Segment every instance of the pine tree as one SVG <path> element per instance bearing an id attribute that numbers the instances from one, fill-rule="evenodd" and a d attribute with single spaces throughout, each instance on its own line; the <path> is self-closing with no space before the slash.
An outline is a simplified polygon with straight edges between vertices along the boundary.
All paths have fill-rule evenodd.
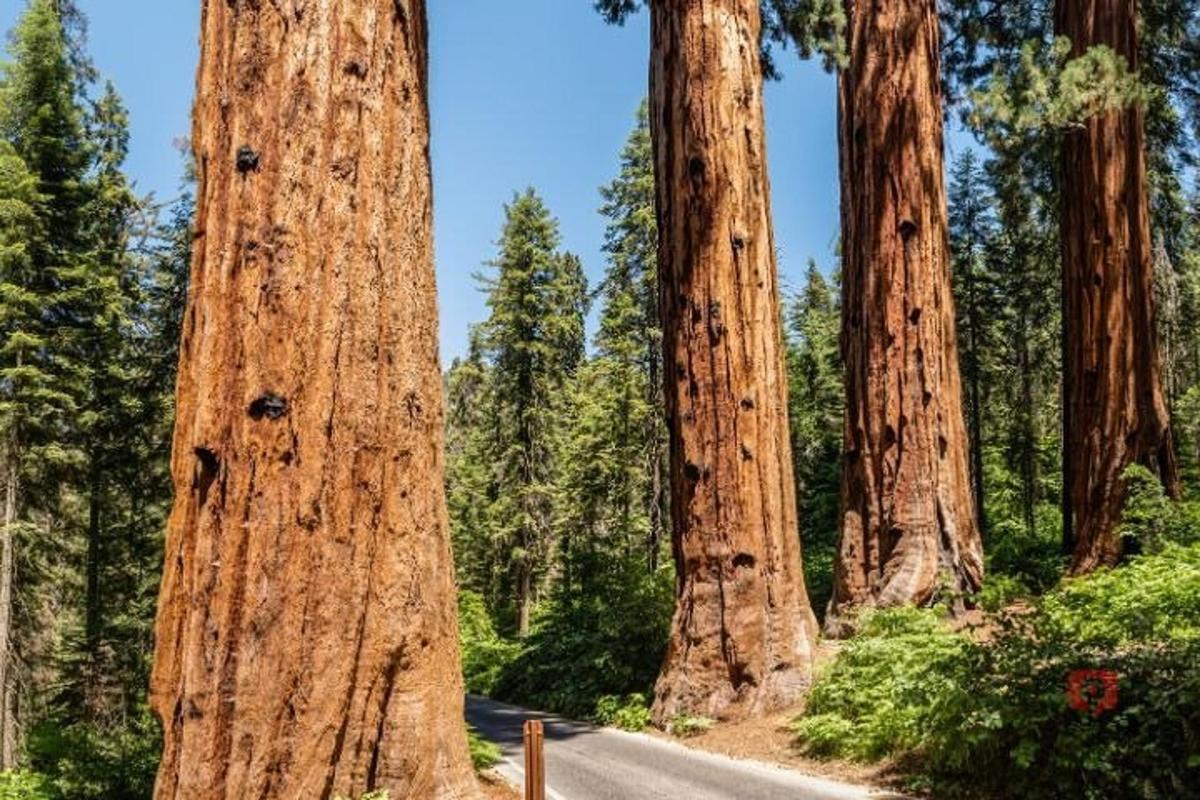
<path id="1" fill-rule="evenodd" d="M 949 191 L 949 224 L 958 327 L 964 386 L 964 398 L 971 449 L 971 479 L 982 535 L 987 535 L 984 457 L 984 411 L 990 389 L 985 372 L 984 360 L 992 342 L 986 321 L 996 311 L 986 273 L 986 255 L 993 236 L 991 210 L 983 172 L 973 149 L 966 149 L 953 166 Z"/>
<path id="2" fill-rule="evenodd" d="M 538 582 L 552 563 L 555 502 L 555 450 L 565 411 L 565 389 L 584 359 L 584 317 L 586 310 L 586 285 L 579 259 L 560 250 L 558 224 L 537 194 L 531 189 L 517 195 L 508 206 L 497 258 L 490 264 L 495 274 L 482 279 L 488 294 L 489 318 L 479 327 L 480 345 L 491 366 L 492 419 L 496 425 L 494 458 L 498 483 L 493 518 L 497 526 L 492 535 L 499 540 L 512 576 L 511 590 L 519 635 L 527 635 Z"/>
<path id="3" fill-rule="evenodd" d="M 86 247 L 84 215 L 89 152 L 79 102 L 81 79 L 72 62 L 72 41 L 52 0 L 31 0 L 11 35 L 8 60 L 0 72 L 0 138 L 6 143 L 9 165 L 23 164 L 24 170 L 13 167 L 14 191 L 32 211 L 20 252 L 4 276 L 5 344 L 3 349 L 6 498 L 6 539 L 11 546 L 8 582 L 8 607 L 11 647 L 0 654 L 6 675 L 1 763 L 12 764 L 19 750 L 19 726 L 46 701 L 37 695 L 46 687 L 24 678 L 23 720 L 17 720 L 13 652 L 26 664 L 49 660 L 58 620 L 47 614 L 46 598 L 62 592 L 62 572 L 47 565 L 61 561 L 64 545 L 60 533 L 69 526 L 69 482 L 84 458 L 72 433 L 80 417 L 79 364 L 64 346 L 63 333 L 81 318 L 68 291 L 73 274 L 84 262 Z M 19 188 L 30 176 L 35 182 L 33 195 Z"/>
<path id="4" fill-rule="evenodd" d="M 51 389 L 51 378 L 33 354 L 42 346 L 42 298 L 31 288 L 34 284 L 33 242 L 43 233 L 40 229 L 38 180 L 8 142 L 0 142 L 0 328 L 3 344 L 0 348 L 0 427 L 4 498 L 3 527 L 0 531 L 0 771 L 15 767 L 18 755 L 17 678 L 13 654 L 18 651 L 14 626 L 14 596 L 16 577 L 16 549 L 22 534 L 23 511 L 21 505 L 23 485 L 29 479 L 30 463 L 26 454 L 30 429 L 39 426 L 41 411 L 40 396 Z"/>
<path id="5" fill-rule="evenodd" d="M 597 389 L 606 386 L 622 399 L 612 410 L 618 417 L 596 422 L 616 436 L 611 446 L 614 457 L 630 471 L 622 503 L 641 507 L 647 523 L 643 549 L 650 572 L 656 571 L 669 522 L 667 455 L 667 435 L 663 412 L 662 334 L 658 308 L 657 231 L 654 201 L 654 164 L 647 105 L 644 101 L 637 113 L 636 124 L 622 152 L 619 176 L 601 191 L 604 202 L 600 212 L 608 219 L 604 248 L 610 261 L 599 290 L 601 301 L 599 328 L 595 341 L 598 356 L 606 362 L 597 369 L 611 373 L 597 384 Z"/>
<path id="6" fill-rule="evenodd" d="M 840 354 L 839 333 L 840 310 L 833 286 L 823 276 L 815 262 L 809 261 L 804 287 L 793 300 L 786 319 L 788 342 L 789 413 L 797 494 L 805 556 L 806 580 L 815 608 L 820 609 L 829 601 L 832 590 L 832 567 L 838 539 L 838 496 L 841 468 L 844 379 Z"/>

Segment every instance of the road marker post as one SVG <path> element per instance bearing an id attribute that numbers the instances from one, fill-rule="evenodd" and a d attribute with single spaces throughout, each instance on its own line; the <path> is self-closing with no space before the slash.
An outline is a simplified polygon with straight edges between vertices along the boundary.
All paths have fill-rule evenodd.
<path id="1" fill-rule="evenodd" d="M 523 737 L 525 766 L 525 800 L 546 800 L 545 787 L 544 754 L 544 727 L 542 722 L 538 720 L 527 720 L 524 725 Z"/>

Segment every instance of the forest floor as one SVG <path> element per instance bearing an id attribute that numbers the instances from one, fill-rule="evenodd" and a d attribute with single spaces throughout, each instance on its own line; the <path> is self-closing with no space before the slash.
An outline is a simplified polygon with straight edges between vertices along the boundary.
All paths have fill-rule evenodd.
<path id="1" fill-rule="evenodd" d="M 740 722 L 717 723 L 704 732 L 683 739 L 653 728 L 646 728 L 646 734 L 681 744 L 687 747 L 728 756 L 732 758 L 776 764 L 806 774 L 847 783 L 888 787 L 896 782 L 891 764 L 865 764 L 843 761 L 819 760 L 805 756 L 796 745 L 795 735 L 788 726 L 803 710 L 802 705 L 759 718 Z"/>
<path id="2" fill-rule="evenodd" d="M 790 728 L 791 723 L 804 712 L 803 703 L 762 717 L 738 722 L 719 722 L 704 732 L 681 738 L 651 727 L 644 733 L 689 747 L 740 759 L 775 764 L 810 775 L 848 783 L 897 789 L 899 781 L 896 765 L 888 761 L 866 764 L 841 760 L 820 760 L 805 755 L 797 744 L 795 733 Z M 837 642 L 823 641 L 817 646 L 814 666 L 817 671 L 834 660 L 840 647 Z"/>
<path id="3" fill-rule="evenodd" d="M 521 800 L 522 793 L 501 776 L 491 770 L 479 775 L 479 781 L 482 791 L 483 799 L 488 800 Z"/>

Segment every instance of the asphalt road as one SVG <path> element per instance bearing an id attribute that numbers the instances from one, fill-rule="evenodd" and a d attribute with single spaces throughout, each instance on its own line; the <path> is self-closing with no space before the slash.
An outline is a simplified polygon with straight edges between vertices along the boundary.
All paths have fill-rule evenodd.
<path id="1" fill-rule="evenodd" d="M 523 724 L 526 719 L 539 719 L 544 722 L 548 800 L 857 800 L 894 798 L 898 796 L 808 776 L 786 769 L 757 762 L 737 760 L 696 750 L 659 738 L 596 727 L 475 697 L 467 697 L 466 719 L 481 735 L 499 745 L 505 757 L 498 771 L 517 785 L 523 782 Z"/>

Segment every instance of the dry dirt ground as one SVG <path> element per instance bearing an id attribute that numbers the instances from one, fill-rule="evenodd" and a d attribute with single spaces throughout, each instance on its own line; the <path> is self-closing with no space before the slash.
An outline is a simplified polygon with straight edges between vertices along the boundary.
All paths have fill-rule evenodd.
<path id="1" fill-rule="evenodd" d="M 802 711 L 802 707 L 796 707 L 761 718 L 742 722 L 718 723 L 705 732 L 685 738 L 677 738 L 655 729 L 646 729 L 648 734 L 676 741 L 686 746 L 738 758 L 777 764 L 811 775 L 849 783 L 887 787 L 893 782 L 887 765 L 867 765 L 850 762 L 817 760 L 804 756 L 796 746 L 794 736 L 788 728 L 789 724 Z"/>
<path id="2" fill-rule="evenodd" d="M 521 800 L 522 794 L 501 777 L 493 772 L 487 772 L 480 775 L 480 784 L 485 800 Z"/>
<path id="3" fill-rule="evenodd" d="M 687 746 L 736 758 L 778 764 L 806 774 L 849 783 L 895 789 L 898 781 L 894 765 L 888 762 L 868 764 L 834 760 L 819 760 L 804 755 L 796 745 L 795 737 L 789 728 L 791 722 L 803 712 L 803 704 L 764 717 L 740 722 L 719 722 L 705 732 L 685 738 L 679 738 L 653 728 L 647 728 L 645 733 L 676 741 Z M 839 647 L 837 643 L 825 641 L 818 646 L 815 665 L 818 670 L 835 658 Z"/>

